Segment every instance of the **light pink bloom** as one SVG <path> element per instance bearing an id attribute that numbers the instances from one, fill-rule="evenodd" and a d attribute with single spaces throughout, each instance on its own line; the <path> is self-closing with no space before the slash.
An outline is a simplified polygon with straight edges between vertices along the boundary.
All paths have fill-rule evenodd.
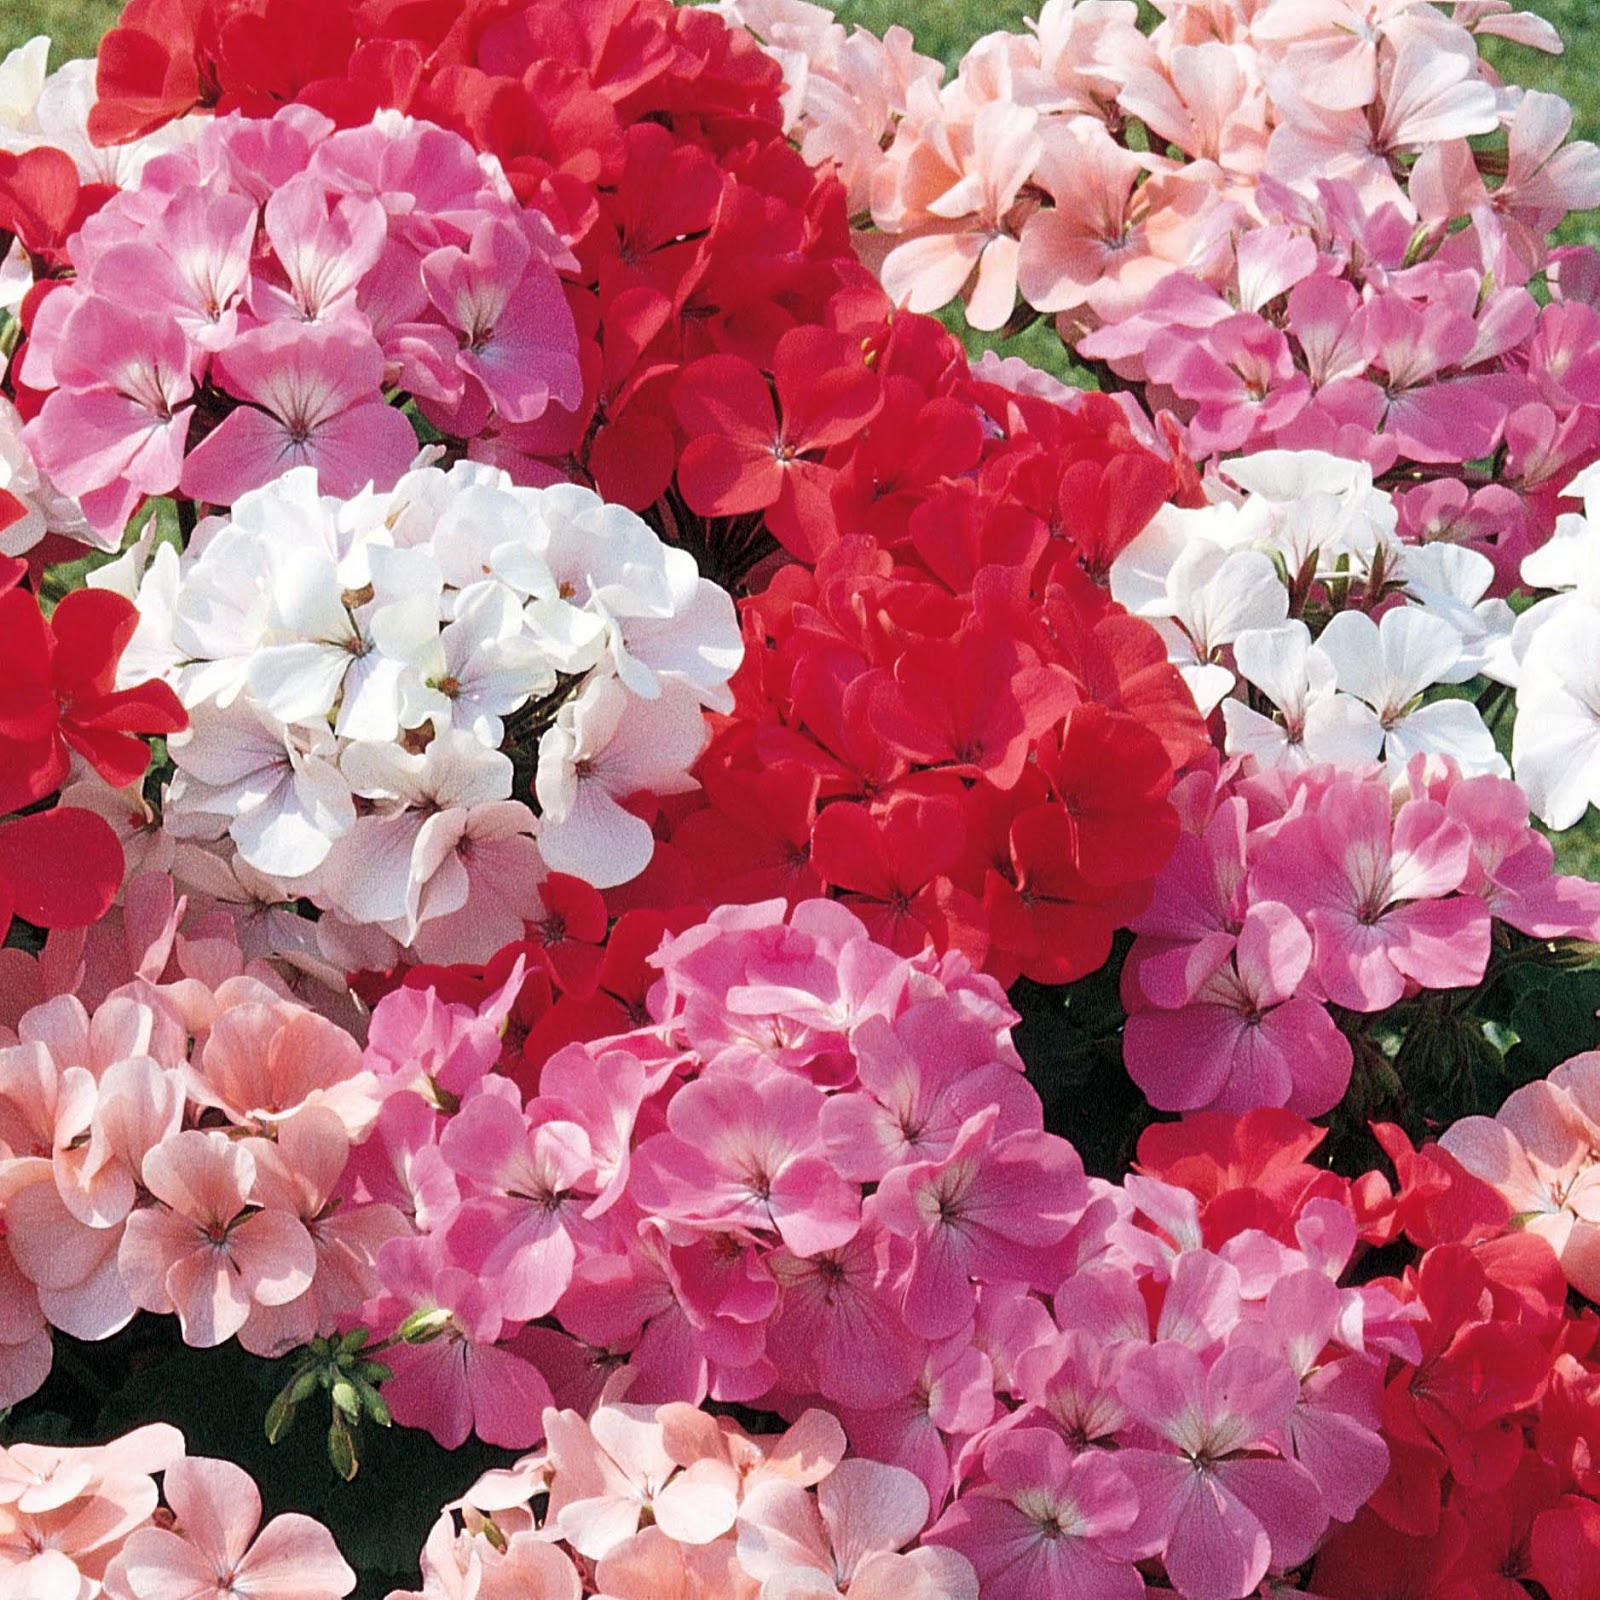
<path id="1" fill-rule="evenodd" d="M 379 1111 L 376 1075 L 363 1065 L 360 1047 L 343 1029 L 303 1007 L 263 996 L 262 1000 L 229 1006 L 220 1014 L 195 1055 L 189 1093 L 198 1104 L 222 1109 L 235 1126 L 271 1130 L 309 1106 L 325 1107 L 337 1116 L 352 1141 L 368 1132 Z"/>
<path id="2" fill-rule="evenodd" d="M 1446 1130 L 1439 1142 L 1468 1169 L 1500 1192 L 1509 1203 L 1519 1225 L 1549 1240 L 1574 1288 L 1592 1300 L 1600 1293 L 1600 1166 L 1594 1158 L 1600 1132 L 1600 1057 L 1590 1052 L 1563 1063 L 1546 1079 L 1516 1089 L 1492 1119 L 1480 1116 L 1465 1117 Z"/>
<path id="3" fill-rule="evenodd" d="M 419 447 L 409 421 L 383 400 L 383 354 L 369 332 L 340 323 L 322 324 L 274 321 L 247 332 L 214 359 L 213 376 L 241 405 L 192 450 L 184 465 L 180 484 L 185 494 L 214 505 L 230 505 L 248 490 L 260 488 L 294 467 L 316 467 L 322 493 L 351 498 L 369 485 L 389 490 L 410 465 Z"/>
<path id="4" fill-rule="evenodd" d="M 964 1558 L 948 1550 L 925 1549 L 906 1556 L 898 1553 L 921 1533 L 929 1517 L 928 1493 L 916 1475 L 897 1467 L 855 1458 L 841 1462 L 812 1495 L 795 1483 L 761 1483 L 746 1494 L 738 1515 L 738 1560 L 746 1572 L 763 1581 L 763 1600 L 800 1600 L 804 1595 L 833 1600 L 848 1593 L 852 1600 L 894 1600 L 913 1595 L 922 1600 L 978 1600 L 977 1579 Z"/>
<path id="5" fill-rule="evenodd" d="M 1037 113 L 1011 102 L 997 99 L 979 108 L 969 128 L 939 130 L 948 140 L 939 177 L 925 176 L 926 187 L 938 191 L 922 195 L 920 207 L 911 211 L 917 236 L 891 248 L 882 265 L 883 284 L 892 299 L 917 311 L 935 311 L 957 297 L 975 276 L 966 314 L 974 328 L 999 329 L 1015 307 L 1019 243 L 1006 218 L 1040 153 Z"/>
<path id="6" fill-rule="evenodd" d="M 596 1565 L 597 1600 L 758 1600 L 762 1589 L 739 1565 L 732 1542 L 725 1540 L 707 1545 L 682 1545 L 657 1527 L 650 1527 L 615 1548 Z"/>
<path id="7" fill-rule="evenodd" d="M 302 1294 L 311 1283 L 316 1267 L 315 1247 L 299 1219 L 281 1210 L 256 1209 L 254 1160 L 250 1152 L 221 1133 L 186 1130 L 174 1134 L 146 1155 L 141 1180 L 159 1204 L 135 1211 L 128 1220 L 120 1249 L 120 1267 L 128 1292 L 139 1307 L 160 1313 L 177 1312 L 186 1342 L 204 1347 L 222 1343 L 244 1326 L 253 1304 L 282 1305 Z"/>
<path id="8" fill-rule="evenodd" d="M 356 1574 L 340 1556 L 330 1533 L 322 1524 L 297 1513 L 283 1514 L 260 1529 L 261 1501 L 255 1483 L 245 1471 L 228 1462 L 192 1456 L 173 1463 L 164 1474 L 163 1493 L 176 1518 L 176 1530 L 147 1527 L 130 1535 L 122 1559 L 122 1579 L 135 1600 L 229 1600 L 238 1595 L 271 1596 L 275 1600 L 340 1600 L 356 1586 Z"/>
<path id="9" fill-rule="evenodd" d="M 668 1452 L 654 1407 L 603 1404 L 587 1422 L 573 1413 L 547 1410 L 543 1418 L 552 1473 L 547 1520 L 578 1553 L 597 1560 L 617 1550 L 637 1532 L 645 1515 L 670 1538 L 685 1545 L 704 1545 L 718 1539 L 733 1527 L 738 1511 L 739 1476 L 730 1465 L 708 1458 L 682 1469 Z"/>

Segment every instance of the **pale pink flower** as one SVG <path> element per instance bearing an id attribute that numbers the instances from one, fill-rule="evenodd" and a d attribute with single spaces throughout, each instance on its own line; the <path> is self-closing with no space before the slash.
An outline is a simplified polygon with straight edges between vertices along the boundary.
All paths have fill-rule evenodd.
<path id="1" fill-rule="evenodd" d="M 928 1493 L 916 1475 L 897 1467 L 859 1459 L 843 1460 L 812 1494 L 793 1483 L 769 1482 L 749 1490 L 739 1510 L 738 1561 L 747 1573 L 763 1581 L 763 1596 L 778 1600 L 800 1600 L 804 1595 L 833 1600 L 848 1593 L 852 1600 L 894 1600 L 913 1595 L 922 1600 L 978 1600 L 977 1580 L 964 1558 L 948 1550 L 924 1549 L 905 1556 L 898 1553 L 923 1531 L 929 1514 Z"/>
<path id="2" fill-rule="evenodd" d="M 214 358 L 213 377 L 231 396 L 244 402 L 190 452 L 181 472 L 183 493 L 214 505 L 227 505 L 298 466 L 315 467 L 322 492 L 349 498 L 370 485 L 389 490 L 410 465 L 419 447 L 410 423 L 382 398 L 383 354 L 370 333 L 358 326 L 273 321 L 246 332 Z"/>
<path id="3" fill-rule="evenodd" d="M 596 1568 L 597 1600 L 759 1600 L 762 1587 L 739 1565 L 732 1542 L 725 1540 L 706 1545 L 683 1545 L 657 1527 L 649 1527 L 619 1545 L 599 1561 Z"/>
<path id="4" fill-rule="evenodd" d="M 1518 1225 L 1549 1240 L 1574 1288 L 1593 1300 L 1600 1292 L 1600 1166 L 1594 1158 L 1600 1127 L 1600 1057 L 1592 1053 L 1575 1057 L 1559 1066 L 1548 1078 L 1516 1089 L 1492 1119 L 1477 1115 L 1455 1122 L 1440 1138 L 1441 1145 L 1470 1171 L 1500 1192 L 1510 1205 Z"/>
<path id="5" fill-rule="evenodd" d="M 272 1596 L 277 1600 L 340 1600 L 356 1586 L 356 1574 L 341 1557 L 327 1528 L 298 1512 L 281 1515 L 260 1529 L 261 1501 L 256 1485 L 246 1472 L 229 1462 L 189 1456 L 167 1467 L 162 1491 L 176 1518 L 175 1529 L 143 1528 L 130 1535 L 121 1558 L 122 1579 L 134 1600 L 227 1600 L 240 1595 Z"/>
<path id="6" fill-rule="evenodd" d="M 960 295 L 969 279 L 974 279 L 966 313 L 973 327 L 998 330 L 1010 315 L 1016 300 L 1018 241 L 1007 215 L 1031 174 L 1040 154 L 1037 113 L 1008 100 L 994 100 L 979 107 L 969 127 L 943 129 L 948 163 L 938 179 L 924 178 L 929 190 L 908 217 L 915 219 L 913 228 L 892 227 L 892 232 L 913 231 L 918 235 L 890 249 L 881 267 L 884 287 L 894 301 L 924 312 L 936 310 Z"/>
<path id="7" fill-rule="evenodd" d="M 142 1181 L 158 1204 L 135 1211 L 128 1219 L 120 1248 L 120 1268 L 130 1296 L 142 1309 L 178 1314 L 186 1343 L 202 1346 L 220 1344 L 242 1328 L 254 1304 L 282 1305 L 298 1297 L 311 1284 L 316 1266 L 315 1246 L 298 1218 L 281 1210 L 256 1209 L 254 1157 L 223 1133 L 186 1130 L 174 1134 L 150 1151 L 143 1162 Z"/>
<path id="8" fill-rule="evenodd" d="M 569 1545 L 591 1559 L 602 1559 L 632 1538 L 646 1517 L 676 1543 L 707 1545 L 733 1528 L 738 1510 L 739 1476 L 730 1465 L 708 1458 L 682 1469 L 668 1452 L 654 1407 L 613 1404 L 600 1406 L 587 1422 L 572 1412 L 546 1411 L 543 1419 L 552 1474 L 547 1521 Z"/>
<path id="9" fill-rule="evenodd" d="M 1271 1566 L 1289 1569 L 1307 1558 L 1327 1523 L 1327 1512 L 1312 1476 L 1297 1462 L 1262 1453 L 1289 1416 L 1300 1391 L 1288 1363 L 1248 1344 L 1231 1344 L 1208 1370 L 1191 1350 L 1169 1341 L 1132 1353 L 1123 1369 L 1118 1388 L 1134 1416 L 1163 1440 L 1167 1449 L 1124 1449 L 1113 1458 L 1138 1491 L 1140 1533 L 1161 1547 L 1168 1576 L 1190 1600 L 1238 1600 L 1252 1591 Z"/>
<path id="10" fill-rule="evenodd" d="M 220 1013 L 195 1055 L 189 1081 L 190 1095 L 199 1105 L 221 1108 L 235 1126 L 272 1130 L 312 1105 L 335 1113 L 351 1140 L 359 1140 L 371 1127 L 379 1110 L 376 1075 L 363 1065 L 360 1047 L 346 1031 L 301 1006 L 264 996 L 260 1001 L 231 1005 Z"/>

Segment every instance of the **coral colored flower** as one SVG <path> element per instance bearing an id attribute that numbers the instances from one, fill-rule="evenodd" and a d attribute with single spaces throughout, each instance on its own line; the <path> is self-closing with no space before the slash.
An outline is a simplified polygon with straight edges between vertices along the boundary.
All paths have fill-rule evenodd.
<path id="1" fill-rule="evenodd" d="M 220 1344 L 244 1326 L 253 1304 L 283 1305 L 310 1286 L 316 1269 L 315 1248 L 299 1219 L 283 1211 L 258 1208 L 253 1189 L 256 1165 L 248 1150 L 219 1133 L 184 1130 L 159 1144 L 143 1160 L 142 1181 L 159 1204 L 136 1211 L 128 1220 L 119 1253 L 119 1264 L 132 1299 L 147 1310 L 178 1313 L 186 1342 L 204 1346 Z"/>

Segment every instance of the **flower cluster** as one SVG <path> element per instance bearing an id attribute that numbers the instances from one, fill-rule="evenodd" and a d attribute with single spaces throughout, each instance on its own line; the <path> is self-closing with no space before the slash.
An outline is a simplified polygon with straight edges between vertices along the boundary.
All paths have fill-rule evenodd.
<path id="1" fill-rule="evenodd" d="M 898 957 L 836 903 L 722 908 L 657 951 L 648 1026 L 528 1059 L 508 1040 L 509 1068 L 530 1093 L 525 1104 L 493 1066 L 510 987 L 478 1011 L 415 987 L 379 1002 L 366 1059 L 388 1091 L 361 1173 L 414 1219 L 419 1232 L 379 1248 L 380 1294 L 360 1315 L 380 1335 L 428 1322 L 435 1339 L 391 1350 L 393 1415 L 457 1444 L 470 1428 L 502 1444 L 548 1439 L 551 1524 L 583 1557 L 605 1561 L 636 1531 L 646 1503 L 669 1541 L 700 1547 L 730 1533 L 748 1574 L 770 1584 L 780 1562 L 741 1504 L 724 1458 L 659 1442 L 659 1419 L 611 1406 L 730 1400 L 800 1418 L 808 1406 L 837 1416 L 857 1453 L 901 1470 L 893 1497 L 919 1510 L 877 1531 L 886 1557 L 917 1535 L 972 1562 L 985 1595 L 1142 1594 L 1138 1563 L 1155 1559 L 1192 1600 L 1238 1600 L 1272 1567 L 1292 1569 L 1378 1488 L 1387 1466 L 1377 1405 L 1387 1353 L 1416 1357 L 1398 1302 L 1388 1291 L 1335 1288 L 1357 1242 L 1340 1181 L 1322 1172 L 1279 1221 L 1280 1242 L 1202 1243 L 1193 1196 L 1158 1181 L 1089 1182 L 1071 1145 L 1042 1131 L 1039 1101 L 1020 1074 L 1002 993 L 957 955 Z M 1216 1479 L 1217 1494 L 1186 1502 L 1199 1460 Z M 695 1434 L 717 1444 L 715 1425 L 691 1412 Z M 569 1512 L 561 1471 L 582 1479 Z M 797 1501 L 790 1529 L 817 1522 Z M 576 1418 L 600 1402 L 590 1434 Z"/>
<path id="2" fill-rule="evenodd" d="M 339 1554 L 327 1527 L 300 1513 L 285 1513 L 261 1526 L 261 1494 L 248 1474 L 230 1462 L 188 1455 L 180 1432 L 159 1422 L 127 1433 L 102 1446 L 70 1448 L 22 1442 L 0 1450 L 0 1596 L 12 1600 L 164 1600 L 179 1593 L 200 1600 L 242 1593 L 294 1596 L 296 1600 L 341 1600 L 355 1588 L 357 1576 Z"/>
<path id="3" fill-rule="evenodd" d="M 147 135 L 197 108 L 256 119 L 294 100 L 358 131 L 380 111 L 398 111 L 446 128 L 495 161 L 521 202 L 549 216 L 576 259 L 563 268 L 581 339 L 581 393 L 538 417 L 532 408 L 497 410 L 471 448 L 529 484 L 561 479 L 590 483 L 609 500 L 643 511 L 666 491 L 686 440 L 669 403 L 681 364 L 715 350 L 766 362 L 779 336 L 793 327 L 823 326 L 827 302 L 842 288 L 872 282 L 853 254 L 841 188 L 813 173 L 783 138 L 780 73 L 748 36 L 707 13 L 657 0 L 633 0 L 598 12 L 585 0 L 540 0 L 507 9 L 477 0 L 457 16 L 408 5 L 294 0 L 265 19 L 241 0 L 208 0 L 184 7 L 134 0 L 102 47 L 90 133 L 110 143 Z M 473 260 L 486 285 L 505 286 L 506 256 Z M 519 296 L 512 303 L 527 324 L 535 309 Z M 286 41 L 314 37 L 317 43 L 296 55 Z"/>
<path id="4" fill-rule="evenodd" d="M 649 822 L 620 802 L 681 791 L 707 736 L 702 706 L 730 707 L 725 685 L 742 652 L 732 601 L 633 514 L 574 484 L 522 489 L 495 467 L 463 462 L 407 472 L 390 492 L 342 500 L 319 492 L 316 472 L 299 467 L 237 501 L 231 517 L 202 523 L 183 553 L 158 545 L 137 589 L 143 621 L 122 670 L 125 682 L 161 675 L 193 714 L 193 728 L 169 747 L 178 772 L 164 796 L 164 828 L 181 839 L 230 841 L 238 875 L 263 900 L 307 899 L 326 913 L 316 929 L 324 953 L 348 967 L 391 967 L 403 949 L 431 961 L 485 961 L 538 915 L 540 881 L 550 868 L 608 887 L 638 875 L 653 851 Z M 513 792 L 519 764 L 540 805 L 539 817 Z"/>
<path id="5" fill-rule="evenodd" d="M 1192 773 L 1178 787 L 1186 831 L 1156 883 L 1152 905 L 1132 923 L 1138 934 L 1121 979 L 1129 1016 L 1124 1045 L 1128 1070 L 1156 1107 L 1170 1111 L 1283 1106 L 1319 1116 L 1339 1103 L 1349 1084 L 1353 1050 L 1327 1009 L 1379 1013 L 1423 989 L 1466 989 L 1484 978 L 1493 945 L 1511 928 L 1536 940 L 1600 940 L 1600 885 L 1554 873 L 1553 847 L 1530 824 L 1526 800 L 1512 782 L 1493 776 L 1464 777 L 1449 760 L 1414 757 L 1398 785 L 1371 769 L 1317 765 L 1297 774 Z"/>
<path id="6" fill-rule="evenodd" d="M 488 1594 L 504 1584 L 535 1600 L 577 1600 L 581 1594 L 601 1593 L 613 1600 L 675 1600 L 703 1594 L 723 1600 L 757 1600 L 761 1596 L 866 1596 L 870 1600 L 978 1600 L 974 1570 L 960 1554 L 931 1544 L 906 1551 L 928 1524 L 929 1493 L 914 1473 L 846 1454 L 844 1433 L 836 1419 L 822 1411 L 807 1411 L 784 1434 L 756 1436 L 680 1402 L 651 1406 L 610 1401 L 588 1416 L 551 1409 L 545 1415 L 546 1450 L 484 1477 L 440 1517 L 422 1555 L 423 1592 L 393 1592 L 388 1600 L 428 1600 L 455 1587 Z"/>
<path id="7" fill-rule="evenodd" d="M 287 109 L 267 124 L 229 117 L 207 125 L 191 143 L 155 159 L 73 236 L 67 249 L 75 276 L 33 305 L 19 381 L 46 396 L 25 437 L 52 482 L 78 500 L 92 529 L 116 537 L 144 497 L 180 493 L 194 501 L 226 506 L 299 463 L 315 467 L 326 492 L 349 496 L 370 484 L 391 489 L 417 452 L 413 423 L 388 400 L 391 389 L 413 399 L 420 417 L 451 438 L 468 439 L 481 432 L 491 412 L 518 422 L 536 421 L 550 404 L 576 407 L 581 393 L 576 331 L 555 270 L 572 260 L 544 215 L 521 208 L 465 142 L 436 128 L 391 116 L 347 133 L 307 109 Z"/>
<path id="8" fill-rule="evenodd" d="M 1019 391 L 1006 368 L 968 373 L 958 344 L 929 319 L 884 313 L 871 302 L 849 336 L 800 329 L 785 335 L 767 372 L 735 356 L 711 356 L 687 369 L 676 392 L 679 411 L 698 430 L 679 475 L 689 509 L 718 518 L 755 516 L 799 557 L 743 605 L 748 657 L 734 685 L 736 707 L 700 762 L 704 803 L 672 819 L 670 856 L 683 867 L 666 906 L 834 892 L 896 950 L 957 949 L 1008 984 L 1019 974 L 1059 983 L 1097 968 L 1170 849 L 1177 825 L 1166 797 L 1174 769 L 1206 748 L 1204 729 L 1154 633 L 1093 583 L 1164 501 L 1188 488 L 1183 462 L 1162 456 L 1110 399 Z"/>
<path id="9" fill-rule="evenodd" d="M 1552 487 L 1600 449 L 1592 374 L 1600 341 L 1592 251 L 1549 252 L 1546 235 L 1568 213 L 1600 202 L 1600 152 L 1569 139 L 1573 113 L 1557 96 L 1505 87 L 1478 54 L 1476 33 L 1559 50 L 1549 23 L 1505 5 L 1370 4 L 1177 0 L 1145 34 L 1132 10 L 1050 0 L 1026 34 L 990 33 L 967 52 L 951 81 L 898 29 L 880 42 L 802 0 L 731 0 L 722 8 L 764 38 L 788 76 L 787 123 L 812 161 L 836 168 L 874 230 L 861 238 L 892 296 L 926 312 L 963 297 L 972 327 L 995 331 L 1010 323 L 1019 292 L 1031 315 L 1052 316 L 1068 349 L 1178 416 L 1197 457 L 1266 446 L 1331 449 L 1419 481 L 1416 516 L 1461 527 L 1494 527 L 1511 550 L 1550 534 Z M 1529 282 L 1549 269 L 1550 303 L 1536 301 Z M 1487 477 L 1467 466 L 1495 456 Z"/>
<path id="10" fill-rule="evenodd" d="M 0 1348 L 0 1393 L 8 1406 L 34 1391 L 51 1369 L 51 1326 L 82 1339 L 104 1339 L 127 1325 L 138 1309 L 178 1316 L 185 1342 L 205 1348 L 237 1336 L 251 1350 L 276 1356 L 323 1333 L 373 1291 L 375 1250 L 407 1224 L 390 1206 L 342 1200 L 341 1181 L 351 1147 L 366 1138 L 380 1109 L 373 1074 L 348 1030 L 298 1004 L 268 967 L 244 962 L 226 921 L 181 934 L 170 879 L 152 873 L 129 886 L 129 943 L 142 928 L 154 938 L 137 956 L 136 975 L 87 1005 L 71 990 L 95 991 L 93 965 L 61 971 L 58 961 L 6 974 L 7 1015 L 0 1029 L 0 1199 L 8 1312 Z"/>

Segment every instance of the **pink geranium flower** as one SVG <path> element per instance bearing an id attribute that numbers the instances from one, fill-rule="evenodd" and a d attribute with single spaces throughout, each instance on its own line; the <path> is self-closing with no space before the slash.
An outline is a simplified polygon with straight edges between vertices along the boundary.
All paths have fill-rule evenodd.
<path id="1" fill-rule="evenodd" d="M 275 1600 L 340 1600 L 356 1586 L 356 1574 L 340 1556 L 329 1531 L 311 1518 L 293 1512 L 275 1518 L 261 1530 L 261 1500 L 256 1485 L 246 1472 L 229 1462 L 191 1456 L 167 1467 L 162 1491 L 176 1518 L 174 1529 L 146 1528 L 131 1534 L 121 1558 L 122 1579 L 135 1600 L 232 1600 L 238 1596 L 271 1596 Z"/>
<path id="2" fill-rule="evenodd" d="M 1116 1455 L 1092 1450 L 1074 1457 L 1058 1435 L 1046 1428 L 1019 1428 L 996 1436 L 983 1452 L 983 1481 L 960 1497 L 928 1532 L 929 1544 L 942 1544 L 966 1556 L 976 1570 L 984 1600 L 1143 1600 L 1145 1584 L 1130 1559 L 1139 1552 L 1140 1502 Z"/>
<path id="3" fill-rule="evenodd" d="M 819 1485 L 814 1496 L 795 1483 L 761 1483 L 747 1494 L 739 1510 L 738 1559 L 745 1571 L 763 1581 L 763 1595 L 795 1600 L 813 1596 L 820 1600 L 894 1600 L 911 1593 L 923 1600 L 978 1600 L 978 1580 L 964 1557 L 950 1550 L 927 1549 L 904 1555 L 898 1553 L 921 1533 L 929 1516 L 928 1492 L 918 1478 L 907 1470 L 873 1461 L 852 1459 L 841 1462 Z"/>
<path id="4" fill-rule="evenodd" d="M 159 1204 L 135 1211 L 128 1219 L 119 1254 L 119 1266 L 130 1297 L 145 1310 L 178 1314 L 186 1343 L 199 1346 L 218 1345 L 240 1331 L 254 1304 L 285 1305 L 310 1286 L 316 1267 L 315 1247 L 300 1220 L 285 1211 L 261 1208 L 255 1190 L 255 1162 L 250 1152 L 221 1132 L 180 1131 L 150 1151 L 143 1162 L 142 1181 Z"/>
<path id="5" fill-rule="evenodd" d="M 1244 1111 L 1265 1105 L 1285 1105 L 1306 1116 L 1320 1115 L 1336 1105 L 1348 1084 L 1353 1059 L 1351 1046 L 1319 1002 L 1296 993 L 1313 957 L 1312 936 L 1285 905 L 1264 899 L 1250 906 L 1233 951 L 1218 951 L 1219 961 L 1180 1009 L 1142 1009 L 1130 1015 L 1123 1045 L 1129 1072 L 1157 1109 Z"/>
<path id="6" fill-rule="evenodd" d="M 416 455 L 418 445 L 409 421 L 383 399 L 384 357 L 368 331 L 341 323 L 307 325 L 285 320 L 269 322 L 244 334 L 214 359 L 213 376 L 231 395 L 248 403 L 233 411 L 191 451 L 183 467 L 180 487 L 187 496 L 212 504 L 226 505 L 299 465 L 316 467 L 322 493 L 350 498 L 369 486 L 391 489 Z"/>
<path id="7" fill-rule="evenodd" d="M 1439 1138 L 1442 1146 L 1472 1173 L 1502 1193 L 1521 1227 L 1546 1239 L 1557 1254 L 1570 1283 L 1589 1299 L 1600 1298 L 1600 1165 L 1595 1154 L 1600 1145 L 1600 1053 L 1579 1055 L 1557 1067 L 1547 1080 L 1530 1083 L 1514 1091 L 1493 1118 L 1472 1115 L 1455 1123 Z"/>
<path id="8" fill-rule="evenodd" d="M 889 1231 L 911 1242 L 912 1258 L 906 1281 L 904 1310 L 908 1327 L 929 1338 L 951 1334 L 973 1314 L 975 1279 L 1054 1286 L 1050 1247 L 1059 1243 L 1087 1199 L 1081 1161 L 1068 1142 L 1044 1133 L 1018 1133 L 995 1139 L 997 1106 L 969 1118 L 945 1159 L 898 1168 L 887 1176 L 873 1199 L 875 1215 Z"/>
<path id="9" fill-rule="evenodd" d="M 1119 1392 L 1135 1417 L 1164 1441 L 1165 1449 L 1124 1449 L 1114 1459 L 1138 1491 L 1140 1531 L 1162 1547 L 1167 1574 L 1190 1600 L 1237 1600 L 1253 1591 L 1270 1566 L 1289 1568 L 1306 1559 L 1327 1524 L 1327 1512 L 1312 1476 L 1303 1467 L 1270 1451 L 1270 1440 L 1288 1419 L 1300 1389 L 1287 1362 L 1246 1344 L 1230 1345 L 1208 1370 L 1194 1351 L 1170 1341 L 1131 1354 L 1119 1380 Z"/>
<path id="10" fill-rule="evenodd" d="M 1401 999 L 1409 981 L 1428 988 L 1451 989 L 1481 980 L 1489 955 L 1490 918 L 1484 904 L 1474 897 L 1453 895 L 1466 878 L 1471 857 L 1470 835 L 1436 800 L 1414 799 L 1393 810 L 1386 783 L 1341 776 L 1303 813 L 1285 822 L 1268 844 L 1251 880 L 1259 897 L 1281 900 L 1302 916 L 1315 940 L 1315 972 L 1330 1001 L 1365 1013 L 1383 1009 Z"/>

